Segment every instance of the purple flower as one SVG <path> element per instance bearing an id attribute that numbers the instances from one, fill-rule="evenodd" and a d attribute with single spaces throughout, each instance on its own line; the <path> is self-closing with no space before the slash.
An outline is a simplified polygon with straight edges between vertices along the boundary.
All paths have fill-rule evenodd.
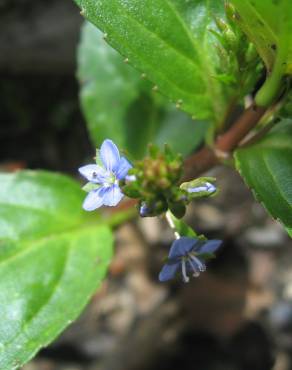
<path id="1" fill-rule="evenodd" d="M 123 194 L 119 186 L 119 181 L 125 178 L 130 168 L 132 167 L 125 157 L 120 157 L 119 151 L 116 145 L 112 141 L 107 139 L 102 144 L 100 150 L 97 151 L 97 158 L 96 160 L 97 164 L 92 164 L 84 166 L 79 169 L 80 174 L 90 182 L 85 185 L 83 189 L 89 192 L 83 204 L 84 211 L 92 211 L 104 205 L 109 206 L 116 206 L 121 200 L 124 195 Z"/>
<path id="2" fill-rule="evenodd" d="M 184 282 L 189 282 L 188 272 L 192 274 L 195 278 L 202 272 L 206 270 L 205 260 L 212 257 L 213 253 L 218 249 L 222 242 L 219 240 L 208 240 L 204 241 L 196 238 L 185 237 L 181 237 L 172 243 L 169 254 L 167 263 L 163 267 L 159 275 L 159 279 L 162 283 L 175 277 L 176 273 L 181 269 L 182 277 Z"/>

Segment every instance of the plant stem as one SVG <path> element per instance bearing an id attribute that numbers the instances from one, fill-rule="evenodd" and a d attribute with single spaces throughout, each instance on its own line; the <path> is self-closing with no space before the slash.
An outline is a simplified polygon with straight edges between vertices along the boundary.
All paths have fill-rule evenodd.
<path id="1" fill-rule="evenodd" d="M 261 107 L 253 105 L 244 111 L 244 112 L 230 129 L 216 140 L 215 148 L 220 151 L 229 153 L 235 149 L 240 142 L 250 131 L 250 130 L 254 128 L 261 118 L 266 111 L 266 108 Z"/>
<path id="2" fill-rule="evenodd" d="M 178 239 L 180 238 L 180 234 L 178 232 L 172 219 L 170 211 L 168 211 L 165 213 L 165 217 L 168 224 L 173 231 L 175 238 Z"/>
<path id="3" fill-rule="evenodd" d="M 185 169 L 183 181 L 188 181 L 200 175 L 204 172 L 210 169 L 221 162 L 223 158 L 228 158 L 230 154 L 238 145 L 242 140 L 258 123 L 266 111 L 266 108 L 253 104 L 248 108 L 247 108 L 227 132 L 217 138 L 214 149 L 206 146 L 198 152 L 186 159 L 185 164 Z"/>
<path id="4" fill-rule="evenodd" d="M 220 163 L 214 152 L 210 147 L 206 146 L 194 154 L 185 159 L 184 166 L 184 174 L 182 182 L 191 180 Z"/>
<path id="5" fill-rule="evenodd" d="M 257 105 L 262 107 L 266 107 L 270 106 L 280 93 L 281 91 L 283 77 L 286 64 L 285 61 L 287 57 L 288 47 L 288 42 L 282 42 L 278 48 L 277 54 L 273 68 L 271 72 L 268 76 L 265 82 L 258 92 L 255 97 L 255 101 Z"/>

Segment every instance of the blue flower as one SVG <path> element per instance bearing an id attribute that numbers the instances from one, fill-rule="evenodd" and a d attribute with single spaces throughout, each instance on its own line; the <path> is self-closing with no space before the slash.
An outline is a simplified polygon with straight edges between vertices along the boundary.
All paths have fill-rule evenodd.
<path id="1" fill-rule="evenodd" d="M 80 174 L 90 182 L 85 185 L 84 190 L 89 192 L 83 204 L 84 211 L 92 211 L 104 205 L 109 206 L 116 206 L 124 196 L 119 186 L 119 181 L 125 178 L 130 168 L 132 167 L 125 157 L 121 157 L 117 146 L 112 141 L 107 139 L 103 142 L 99 151 L 97 151 L 97 164 L 92 164 L 84 166 L 79 169 Z"/>
<path id="2" fill-rule="evenodd" d="M 172 243 L 169 254 L 167 263 L 163 267 L 159 275 L 159 281 L 164 282 L 174 278 L 180 267 L 184 283 L 189 281 L 188 273 L 192 273 L 195 278 L 202 272 L 206 270 L 205 260 L 211 256 L 218 249 L 222 242 L 219 240 L 208 240 L 204 241 L 196 238 L 185 237 L 181 237 Z"/>

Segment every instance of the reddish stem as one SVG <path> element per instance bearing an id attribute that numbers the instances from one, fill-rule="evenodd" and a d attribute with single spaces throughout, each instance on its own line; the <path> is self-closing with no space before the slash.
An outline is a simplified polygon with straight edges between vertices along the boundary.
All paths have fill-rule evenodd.
<path id="1" fill-rule="evenodd" d="M 217 138 L 214 148 L 205 147 L 198 152 L 186 159 L 185 164 L 184 181 L 187 181 L 197 177 L 217 164 L 219 164 L 222 158 L 227 158 L 229 155 L 245 137 L 258 123 L 266 111 L 266 108 L 260 107 L 253 104 L 245 110 L 235 123 L 231 127 L 228 131 Z"/>
<path id="2" fill-rule="evenodd" d="M 231 152 L 237 147 L 240 142 L 250 131 L 250 130 L 254 128 L 261 118 L 266 111 L 266 108 L 255 106 L 257 105 L 253 105 L 244 111 L 244 112 L 230 129 L 226 133 L 221 136 L 219 136 L 217 140 L 215 145 L 216 149 L 225 152 Z"/>

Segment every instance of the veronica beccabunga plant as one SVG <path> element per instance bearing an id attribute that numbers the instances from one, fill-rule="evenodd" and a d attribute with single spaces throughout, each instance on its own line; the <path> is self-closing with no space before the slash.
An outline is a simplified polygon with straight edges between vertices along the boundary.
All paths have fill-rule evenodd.
<path id="1" fill-rule="evenodd" d="M 192 276 L 196 277 L 206 269 L 205 260 L 214 257 L 213 253 L 222 243 L 218 240 L 207 240 L 203 237 L 186 237 L 179 234 L 174 222 L 175 216 L 171 214 L 170 210 L 176 212 L 182 217 L 185 211 L 186 205 L 196 198 L 208 197 L 216 194 L 215 178 L 199 178 L 179 185 L 182 164 L 181 157 L 174 154 L 167 146 L 163 152 L 153 145 L 149 147 L 150 156 L 143 161 L 138 161 L 134 168 L 125 157 L 120 157 L 118 148 L 111 140 L 107 139 L 102 143 L 100 150 L 96 149 L 96 164 L 92 164 L 81 167 L 79 171 L 89 182 L 82 188 L 89 192 L 83 204 L 83 208 L 87 211 L 92 211 L 103 205 L 108 206 L 116 206 L 124 196 L 123 191 L 131 197 L 138 200 L 140 217 L 151 217 L 166 213 L 166 219 L 173 230 L 177 239 L 171 246 L 168 260 L 158 277 L 161 282 L 174 278 L 181 265 L 183 282 L 189 282 L 188 272 L 192 272 Z"/>
<path id="2" fill-rule="evenodd" d="M 213 256 L 221 242 L 199 235 L 182 220 L 190 203 L 200 199 L 216 196 L 218 189 L 215 178 L 209 176 L 217 165 L 227 166 L 238 172 L 258 200 L 275 220 L 279 221 L 288 235 L 292 237 L 292 89 L 292 0 L 189 0 L 74 0 L 87 21 L 82 28 L 78 57 L 78 78 L 80 82 L 80 101 L 91 141 L 97 147 L 95 163 L 80 167 L 79 172 L 88 182 L 83 189 L 89 194 L 85 197 L 78 182 L 65 175 L 44 171 L 24 171 L 0 174 L 0 370 L 15 370 L 20 368 L 41 348 L 53 341 L 69 323 L 76 319 L 105 276 L 113 253 L 113 222 L 101 216 L 101 206 L 117 207 L 114 212 L 120 215 L 123 196 L 132 199 L 142 217 L 166 216 L 175 237 L 158 279 L 165 282 L 180 273 L 184 282 L 204 271 L 209 258 Z M 127 155 L 123 157 L 114 143 L 118 143 Z"/>

